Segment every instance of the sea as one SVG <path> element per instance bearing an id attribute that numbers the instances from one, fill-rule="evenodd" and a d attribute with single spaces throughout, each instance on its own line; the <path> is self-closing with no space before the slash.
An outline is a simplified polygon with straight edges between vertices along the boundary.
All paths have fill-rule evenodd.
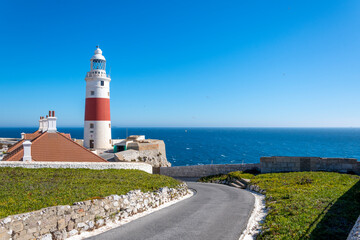
<path id="1" fill-rule="evenodd" d="M 148 138 L 165 140 L 167 157 L 173 166 L 199 165 L 206 164 L 227 164 L 250 163 L 259 163 L 262 156 L 303 156 L 326 157 L 338 157 L 355 158 L 360 159 L 360 128 L 120 128 L 112 127 L 112 139 L 122 139 L 130 135 L 144 135 Z M 20 138 L 22 132 L 29 133 L 34 132 L 37 128 L 0 128 L 0 137 L 15 137 Z M 83 139 L 83 128 L 68 128 L 58 128 L 58 131 L 71 134 L 72 138 Z"/>

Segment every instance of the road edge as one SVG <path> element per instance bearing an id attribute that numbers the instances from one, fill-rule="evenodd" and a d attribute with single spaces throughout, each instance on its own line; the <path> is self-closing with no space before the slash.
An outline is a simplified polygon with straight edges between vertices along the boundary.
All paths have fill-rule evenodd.
<path id="1" fill-rule="evenodd" d="M 240 236 L 239 240 L 249 240 L 256 239 L 256 237 L 261 231 L 261 224 L 265 219 L 268 212 L 265 202 L 265 195 L 246 189 L 242 189 L 242 190 L 250 192 L 255 198 L 254 207 L 245 230 L 244 230 Z"/>

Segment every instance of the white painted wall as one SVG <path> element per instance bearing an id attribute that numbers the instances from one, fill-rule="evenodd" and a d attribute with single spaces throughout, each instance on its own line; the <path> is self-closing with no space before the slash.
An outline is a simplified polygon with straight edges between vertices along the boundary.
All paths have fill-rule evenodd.
<path id="1" fill-rule="evenodd" d="M 24 162 L 18 161 L 20 162 L 10 161 L 0 161 L 0 167 L 11 167 L 34 168 L 69 168 L 76 169 L 80 168 L 100 170 L 107 169 L 135 169 L 144 171 L 151 174 L 153 173 L 153 169 L 151 165 L 146 163 L 140 162 L 105 162 L 101 163 L 87 162 L 34 162 L 36 161 L 28 162 Z"/>
<path id="2" fill-rule="evenodd" d="M 48 131 L 49 133 L 53 133 L 57 132 L 57 128 L 56 123 L 57 118 L 55 117 L 48 117 Z"/>
<path id="3" fill-rule="evenodd" d="M 111 121 L 85 121 L 84 126 L 84 147 L 89 148 L 90 148 L 90 140 L 94 140 L 95 145 L 94 146 L 95 149 L 108 149 L 112 148 L 111 131 L 111 125 L 109 126 L 111 123 Z M 90 123 L 94 124 L 94 128 L 90 128 Z"/>
<path id="4" fill-rule="evenodd" d="M 31 145 L 32 145 L 31 141 L 27 140 L 25 140 L 22 145 L 23 145 L 23 160 L 24 162 L 28 162 L 32 161 L 31 150 Z"/>
<path id="5" fill-rule="evenodd" d="M 94 77 L 96 76 L 92 77 L 86 77 L 86 98 L 110 98 L 109 94 L 110 92 L 110 78 L 103 76 Z M 101 86 L 101 81 L 104 81 L 104 86 Z M 91 91 L 94 91 L 94 95 L 91 94 Z"/>

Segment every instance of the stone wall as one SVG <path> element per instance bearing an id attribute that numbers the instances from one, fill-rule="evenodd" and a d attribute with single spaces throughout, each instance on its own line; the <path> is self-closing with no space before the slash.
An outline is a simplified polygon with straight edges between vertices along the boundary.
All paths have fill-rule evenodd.
<path id="1" fill-rule="evenodd" d="M 359 170 L 360 163 L 356 159 L 348 158 L 331 158 L 309 157 L 281 157 L 276 156 L 272 157 L 260 157 L 261 171 L 262 173 L 281 172 L 287 172 L 310 171 L 325 171 L 347 173 L 352 172 L 356 173 L 360 173 Z"/>
<path id="2" fill-rule="evenodd" d="M 110 169 L 132 169 L 141 170 L 146 172 L 152 174 L 152 165 L 142 162 L 110 162 L 106 163 L 106 162 L 102 163 L 80 162 L 23 162 L 14 162 L 0 161 L 0 167 L 12 167 L 35 168 L 83 168 L 99 170 Z"/>
<path id="3" fill-rule="evenodd" d="M 102 199 L 97 199 L 74 203 L 74 205 L 57 206 L 45 208 L 37 211 L 17 215 L 13 215 L 0 220 L 0 240 L 13 238 L 13 240 L 20 239 L 24 240 L 33 239 L 50 240 L 54 239 L 59 240 L 76 235 L 85 231 L 90 231 L 105 225 L 111 222 L 117 221 L 152 208 L 155 208 L 167 202 L 178 199 L 188 193 L 187 187 L 184 183 L 175 188 L 162 188 L 157 191 L 144 193 L 139 190 L 132 191 L 125 195 L 120 196 L 116 195 L 109 196 Z"/>
<path id="4" fill-rule="evenodd" d="M 199 165 L 187 166 L 165 167 L 160 167 L 160 174 L 169 176 L 177 178 L 199 178 L 205 176 L 221 174 L 226 174 L 233 171 L 239 171 L 252 170 L 256 169 L 256 170 L 260 171 L 260 164 L 218 164 L 220 165 L 214 164 L 216 165 Z"/>
<path id="5" fill-rule="evenodd" d="M 256 164 L 230 164 L 208 165 L 179 166 L 173 167 L 160 167 L 160 174 L 178 178 L 199 178 L 205 176 L 221 174 L 226 174 L 233 171 L 258 170 L 262 173 L 283 172 L 313 171 L 322 171 L 346 173 L 353 173 L 360 174 L 360 163 L 357 159 L 347 158 L 331 158 L 309 157 L 260 157 L 260 163 Z"/>

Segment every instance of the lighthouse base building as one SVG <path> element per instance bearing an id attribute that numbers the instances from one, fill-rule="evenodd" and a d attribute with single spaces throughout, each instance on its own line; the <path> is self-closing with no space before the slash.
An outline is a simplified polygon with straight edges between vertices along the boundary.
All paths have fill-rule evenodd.
<path id="1" fill-rule="evenodd" d="M 84 134 L 84 146 L 89 149 L 100 150 L 108 149 L 112 148 L 111 131 L 110 106 L 110 76 L 106 74 L 106 61 L 101 50 L 97 45 L 94 55 L 90 60 L 91 64 L 91 69 L 87 74 L 85 79 L 86 83 L 86 96 L 85 111 Z"/>

